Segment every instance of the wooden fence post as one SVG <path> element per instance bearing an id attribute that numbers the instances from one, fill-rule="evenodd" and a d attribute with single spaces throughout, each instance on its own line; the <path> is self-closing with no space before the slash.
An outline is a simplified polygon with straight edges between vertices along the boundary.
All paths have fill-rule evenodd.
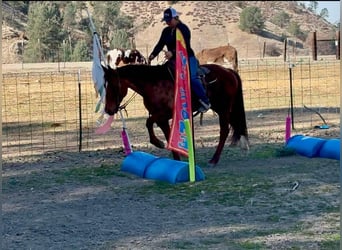
<path id="1" fill-rule="evenodd" d="M 288 38 L 284 39 L 284 62 L 286 62 L 287 47 L 287 39 Z"/>
<path id="2" fill-rule="evenodd" d="M 335 42 L 336 48 L 336 59 L 339 60 L 340 60 L 340 31 L 336 31 L 336 38 Z"/>
<path id="3" fill-rule="evenodd" d="M 313 32 L 312 43 L 312 56 L 314 61 L 317 61 L 317 42 L 316 31 Z"/>

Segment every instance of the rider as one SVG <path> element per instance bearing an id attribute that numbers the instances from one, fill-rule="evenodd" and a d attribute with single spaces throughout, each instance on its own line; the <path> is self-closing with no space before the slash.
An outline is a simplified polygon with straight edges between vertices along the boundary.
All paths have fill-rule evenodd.
<path id="1" fill-rule="evenodd" d="M 163 29 L 162 33 L 158 42 L 148 58 L 148 63 L 150 63 L 162 50 L 165 45 L 168 51 L 164 51 L 165 53 L 165 58 L 175 64 L 176 48 L 176 34 L 175 29 L 178 28 L 181 32 L 185 40 L 188 57 L 189 65 L 190 76 L 190 80 L 192 88 L 196 94 L 199 99 L 201 106 L 198 111 L 202 112 L 206 112 L 210 109 L 211 105 L 207 96 L 204 88 L 197 74 L 197 70 L 199 66 L 198 62 L 191 47 L 190 43 L 191 33 L 189 29 L 179 18 L 177 11 L 173 8 L 170 7 L 164 11 L 164 13 L 162 21 L 165 21 L 168 26 Z"/>

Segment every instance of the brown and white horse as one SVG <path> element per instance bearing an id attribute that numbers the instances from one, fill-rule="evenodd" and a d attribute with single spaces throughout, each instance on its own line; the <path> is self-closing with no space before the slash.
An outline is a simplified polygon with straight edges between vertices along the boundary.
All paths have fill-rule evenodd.
<path id="1" fill-rule="evenodd" d="M 116 48 L 112 50 L 109 50 L 106 55 L 106 62 L 111 68 L 116 69 L 119 65 L 120 63 L 123 59 L 125 52 L 123 49 Z"/>
<path id="2" fill-rule="evenodd" d="M 136 49 L 127 49 L 124 56 L 123 61 L 126 64 L 147 64 L 147 61 L 145 57 Z"/>
<path id="3" fill-rule="evenodd" d="M 111 68 L 115 69 L 120 66 L 130 64 L 147 64 L 147 61 L 145 57 L 136 49 L 129 49 L 125 50 L 125 49 L 116 48 L 107 52 L 106 57 L 106 62 Z"/>

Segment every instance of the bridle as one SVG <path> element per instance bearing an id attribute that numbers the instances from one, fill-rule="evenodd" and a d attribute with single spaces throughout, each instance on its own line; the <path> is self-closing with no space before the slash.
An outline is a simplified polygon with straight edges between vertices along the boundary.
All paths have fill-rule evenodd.
<path id="1" fill-rule="evenodd" d="M 127 112 L 126 108 L 134 99 L 137 94 L 138 93 L 134 92 L 132 94 L 125 103 L 121 105 L 118 107 L 118 111 L 124 110 L 127 116 Z M 117 76 L 119 89 L 121 89 L 121 83 L 119 73 L 117 70 Z M 118 96 L 117 94 L 117 98 L 118 100 Z"/>
<path id="2" fill-rule="evenodd" d="M 127 112 L 126 108 L 128 105 L 129 104 L 133 101 L 137 93 L 135 92 L 133 92 L 130 98 L 123 104 L 118 107 L 118 109 L 119 111 L 124 110 L 126 114 L 127 115 L 128 115 Z"/>

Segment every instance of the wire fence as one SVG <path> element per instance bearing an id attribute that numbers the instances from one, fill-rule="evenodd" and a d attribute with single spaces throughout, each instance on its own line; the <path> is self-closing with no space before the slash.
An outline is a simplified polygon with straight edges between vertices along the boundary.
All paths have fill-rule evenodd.
<path id="1" fill-rule="evenodd" d="M 45 64 L 25 65 L 16 65 L 22 70 L 2 73 L 2 152 L 3 158 L 43 154 L 47 152 L 62 151 L 74 151 L 97 150 L 109 148 L 123 148 L 120 136 L 121 124 L 120 119 L 115 119 L 110 132 L 104 135 L 94 134 L 100 113 L 95 113 L 95 106 L 98 100 L 93 85 L 91 74 L 91 62 L 69 65 Z M 285 118 L 292 111 L 293 124 L 294 128 L 310 128 L 323 123 L 318 113 L 329 123 L 339 127 L 340 107 L 340 62 L 332 57 L 314 61 L 308 58 L 298 58 L 291 63 L 285 63 L 279 59 L 269 59 L 243 60 L 239 61 L 239 70 L 243 83 L 244 99 L 248 126 L 250 133 L 260 133 L 266 130 L 283 131 Z M 137 95 L 127 108 L 126 125 L 128 127 L 131 143 L 136 146 L 153 147 L 149 142 L 145 121 L 148 114 L 142 103 L 142 98 Z M 217 137 L 219 128 L 217 118 L 213 113 L 207 112 L 204 116 L 204 124 L 201 128 L 197 119 L 194 123 L 199 132 L 196 136 L 210 140 Z M 157 129 L 156 134 L 162 138 L 161 131 Z M 127 98 L 131 96 L 133 92 L 129 91 Z"/>

